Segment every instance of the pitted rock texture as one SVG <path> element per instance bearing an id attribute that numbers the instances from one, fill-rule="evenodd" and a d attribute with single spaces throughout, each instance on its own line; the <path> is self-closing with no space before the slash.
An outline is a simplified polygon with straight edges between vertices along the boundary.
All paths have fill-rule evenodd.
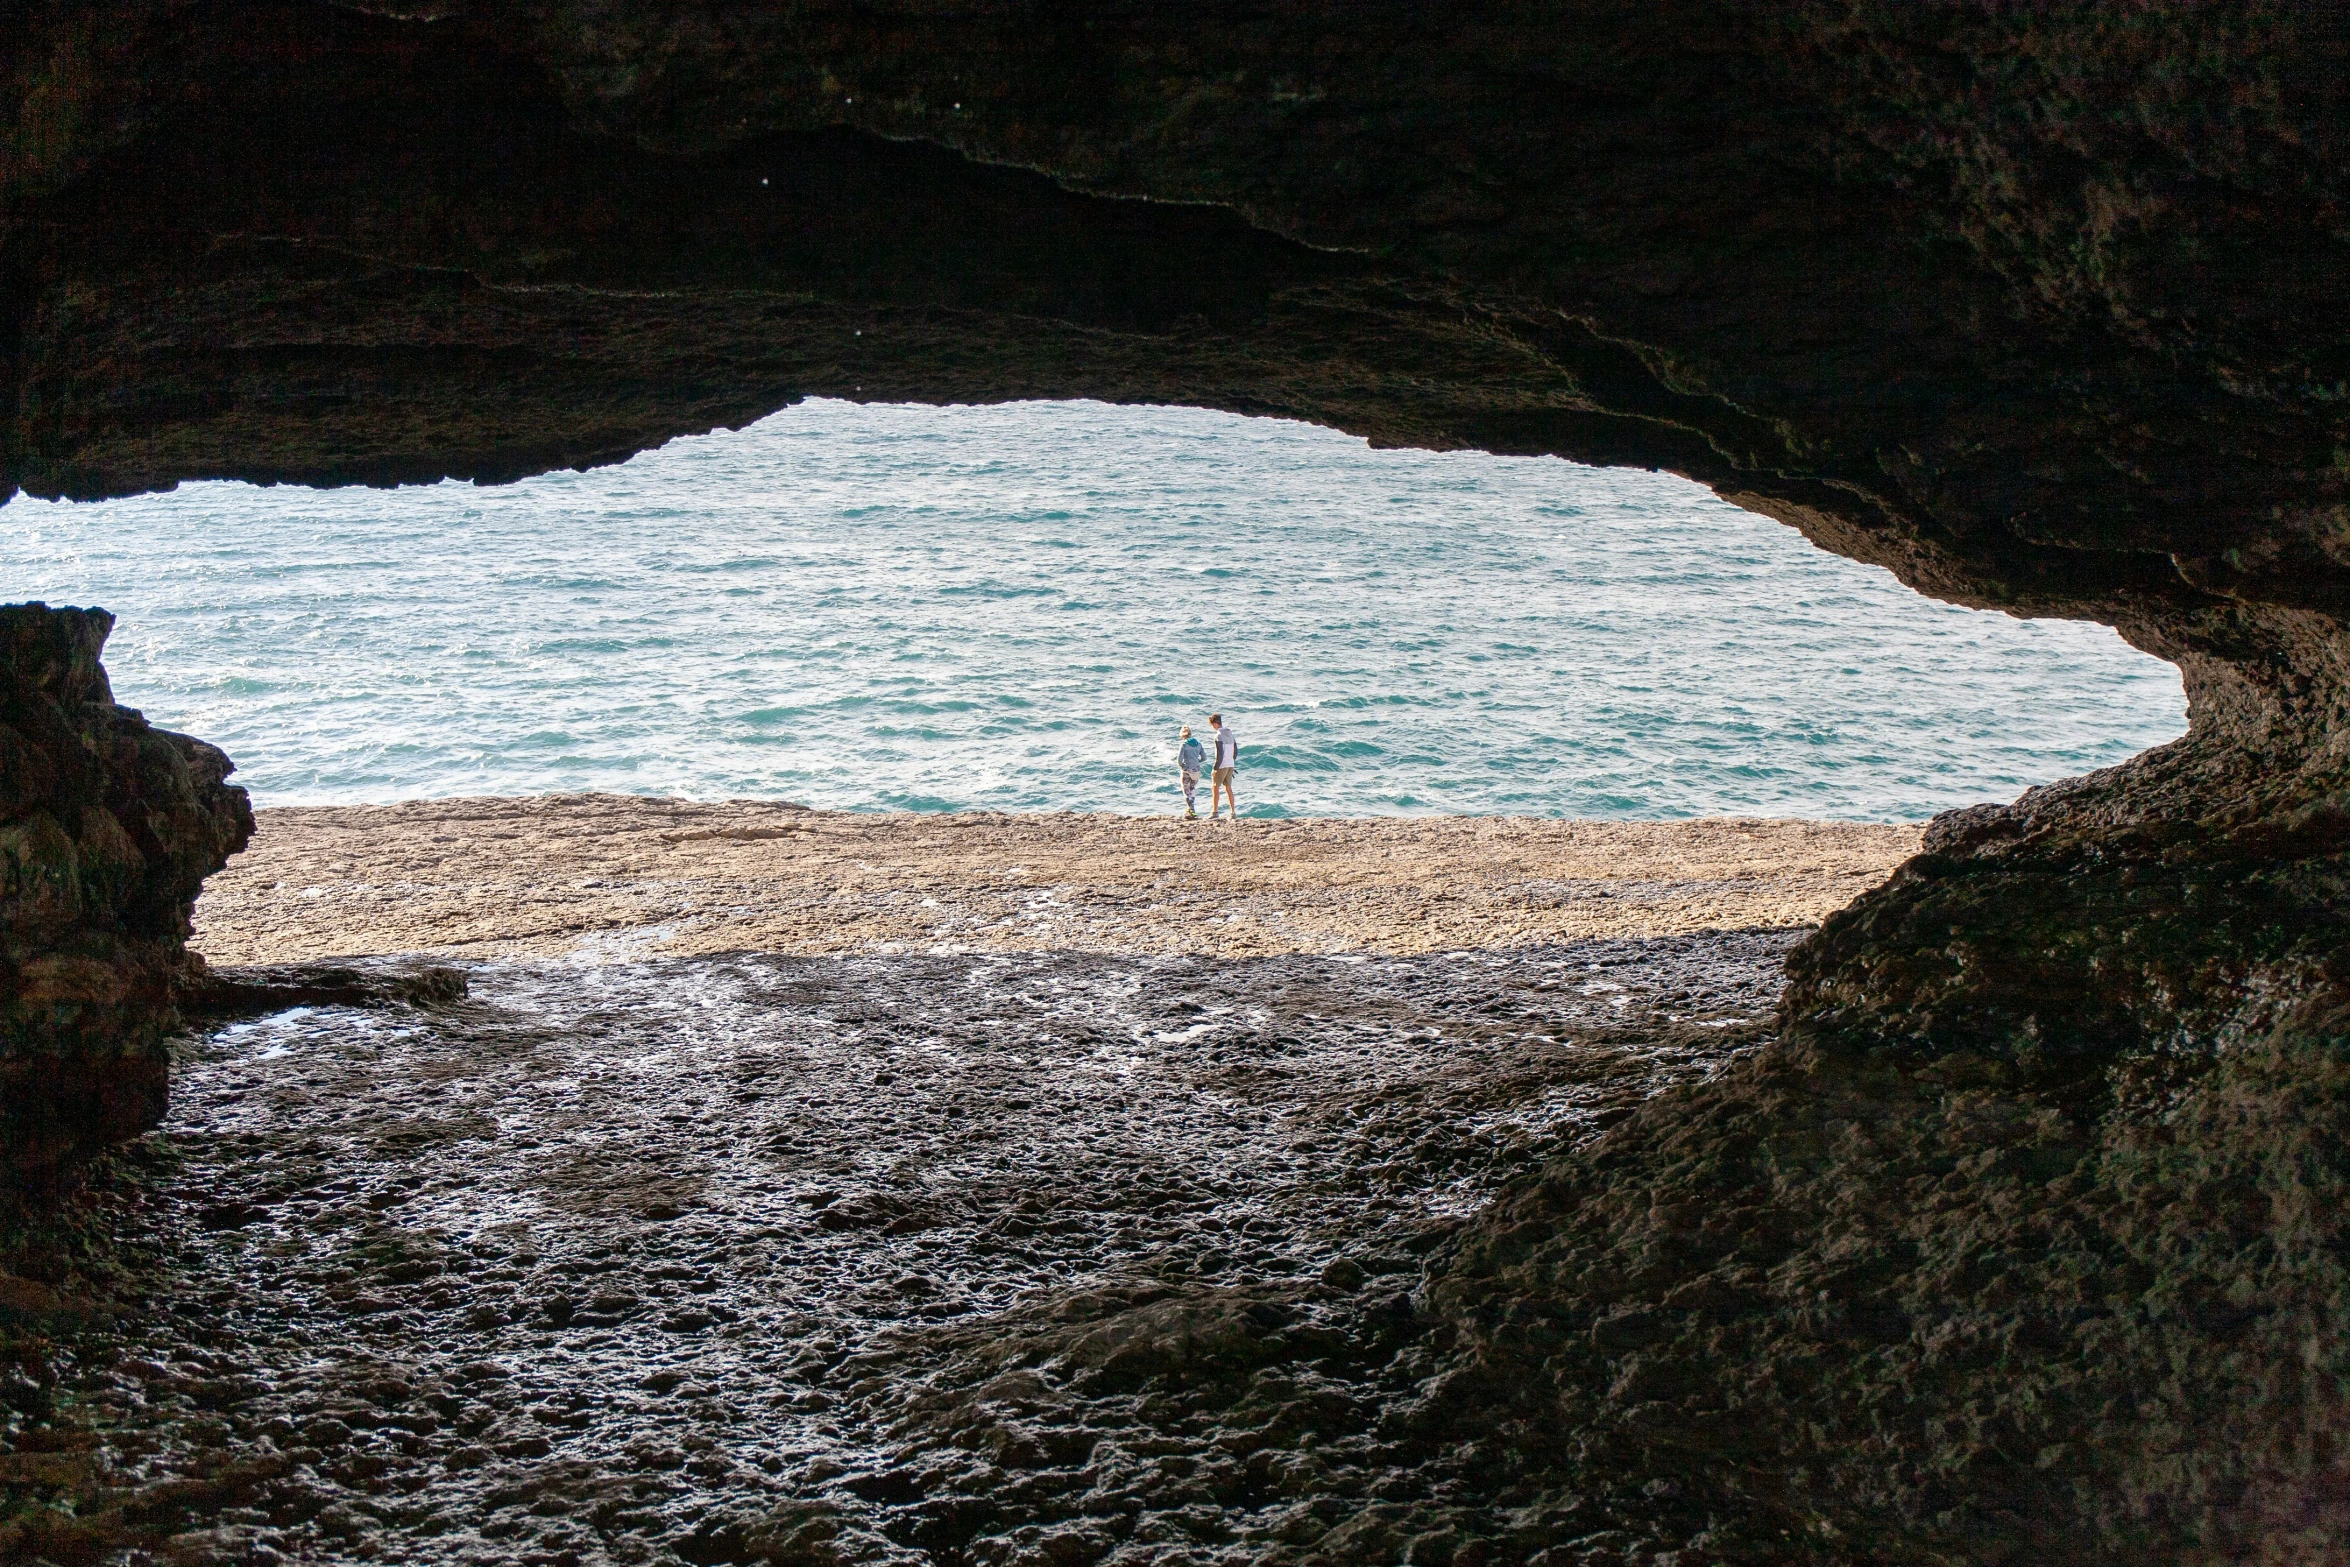
<path id="1" fill-rule="evenodd" d="M 2350 1476 L 2336 1441 L 2350 1375 L 2339 1306 L 2350 1283 L 2342 1016 L 2298 1018 L 2205 1060 L 2152 1051 L 2082 1070 L 1951 1054 L 1925 1067 L 1895 1048 L 1860 1057 L 1786 1041 L 1691 1095 L 1647 1106 L 1603 1140 L 1508 1194 L 1431 1267 L 1430 1306 L 1463 1333 L 1457 1383 L 1436 1391 L 1421 1418 L 1491 1454 L 1485 1486 L 1552 1498 L 1592 1493 L 1644 1472 L 1672 1480 L 1678 1508 L 1743 1520 L 1781 1545 L 1752 1559 L 2018 1563 L 2325 1563 L 2339 1559 Z"/>
<path id="2" fill-rule="evenodd" d="M 80 1282 L 70 1256 L 35 1257 L 43 1283 L 1 1278 L 0 1552 L 84 1561 L 142 1548 L 169 1562 L 980 1563 L 1363 1563 L 1365 1531 L 1486 1539 L 1488 1551 L 1602 1533 L 1604 1504 L 1521 1519 L 1460 1487 L 1443 1439 L 1407 1417 L 1443 1360 L 1413 1302 L 1424 1261 L 1503 1183 L 1754 1047 L 1791 933 L 1587 942 L 1503 953 L 1241 960 L 1036 953 L 479 964 L 469 1000 L 438 1011 L 305 1009 L 188 1038 L 172 1115 L 113 1215 L 129 1240 L 112 1281 Z"/>
<path id="3" fill-rule="evenodd" d="M 189 974 L 190 911 L 202 881 L 248 841 L 253 821 L 245 792 L 223 782 L 233 766 L 223 752 L 190 737 L 152 728 L 137 712 L 115 705 L 99 656 L 113 620 L 105 611 L 29 604 L 0 607 L 0 1178 L 38 1181 L 74 1153 L 145 1130 L 163 1114 L 168 1068 L 160 1034 L 175 1021 L 173 991 Z"/>

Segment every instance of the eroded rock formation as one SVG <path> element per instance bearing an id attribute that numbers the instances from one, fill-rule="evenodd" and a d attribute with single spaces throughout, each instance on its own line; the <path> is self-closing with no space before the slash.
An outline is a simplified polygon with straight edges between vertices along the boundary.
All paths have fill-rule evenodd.
<path id="1" fill-rule="evenodd" d="M 597 461 L 814 394 L 935 400 L 1084 395 L 1297 415 L 1394 441 L 1670 466 L 1947 599 L 2107 621 L 2187 673 L 2191 734 L 2128 767 L 1945 820 L 1908 870 L 1832 922 L 1795 958 L 1780 1047 L 1742 1076 L 1654 1106 L 1500 1210 L 1430 1284 L 1463 1357 L 1427 1416 L 1489 1456 L 1497 1494 L 1618 1496 L 1625 1516 L 1766 1515 L 1788 1555 L 2321 1560 L 2343 1528 L 2344 1315 L 2344 832 L 2350 825 L 2350 239 L 2344 214 L 2350 14 L 2330 5 L 1846 0 L 1519 4 L 596 3 L 64 5 L 22 7 L 0 69 L 11 130 L 0 175 L 0 486 L 95 496 L 210 475 L 383 482 Z"/>
<path id="2" fill-rule="evenodd" d="M 184 947 L 200 882 L 248 842 L 254 825 L 245 790 L 224 783 L 233 765 L 221 751 L 201 741 L 150 726 L 138 712 L 115 705 L 99 656 L 114 619 L 104 611 L 29 604 L 0 607 L 0 1179 L 38 1183 L 69 1156 L 152 1127 L 164 1109 L 169 1064 L 159 1038 L 173 1018 L 173 993 L 195 963 Z"/>

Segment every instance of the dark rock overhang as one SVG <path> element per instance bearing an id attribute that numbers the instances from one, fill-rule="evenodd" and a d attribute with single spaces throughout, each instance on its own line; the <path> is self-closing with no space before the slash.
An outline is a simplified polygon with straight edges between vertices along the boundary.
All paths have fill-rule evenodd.
<path id="1" fill-rule="evenodd" d="M 680 432 L 742 422 L 805 395 L 954 400 L 1083 395 L 1295 415 L 1400 444 L 1464 445 L 1676 468 L 1954 599 L 2124 621 L 2227 599 L 2337 611 L 2350 578 L 2350 354 L 2340 132 L 2350 30 L 2340 13 L 1974 6 L 1256 5 L 331 6 L 216 2 L 37 9 L 12 54 L 14 157 L 0 167 L 6 274 L 0 487 L 101 496 L 207 476 L 380 483 L 608 461 Z"/>
<path id="2" fill-rule="evenodd" d="M 1739 1560 L 2331 1561 L 2343 1532 L 2350 1044 L 2350 230 L 2344 204 L 2350 12 L 2334 6 L 1811 0 L 1469 5 L 996 0 L 101 5 L 20 5 L 0 46 L 0 487 L 94 497 L 211 476 L 380 484 L 597 462 L 815 395 L 927 400 L 1088 396 L 1308 417 L 1394 444 L 1463 445 L 1673 468 L 1944 598 L 2106 620 L 2185 670 L 2191 734 L 2123 768 L 1941 819 L 1921 856 L 1797 950 L 1776 1043 L 1706 1088 L 1661 1099 L 1485 1216 L 1427 1280 L 1450 1356 L 1423 1422 L 1494 1473 L 1492 1494 L 1622 1520 L 1722 1517 Z M 128 721 L 91 700 L 58 739 Z M 165 973 L 179 948 L 163 938 L 132 973 Z M 47 808 L 15 787 L 0 828 Z"/>

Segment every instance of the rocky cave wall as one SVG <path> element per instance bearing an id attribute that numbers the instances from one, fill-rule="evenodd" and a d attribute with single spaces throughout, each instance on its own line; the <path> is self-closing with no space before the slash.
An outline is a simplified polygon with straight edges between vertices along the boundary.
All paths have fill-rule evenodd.
<path id="1" fill-rule="evenodd" d="M 0 488 L 94 497 L 209 476 L 382 483 L 600 461 L 814 395 L 929 400 L 1088 396 L 1305 417 L 1392 442 L 1666 466 L 1953 601 L 2104 620 L 2186 672 L 2190 735 L 2125 767 L 1941 820 L 1920 857 L 1798 951 L 1777 1046 L 1716 1086 L 1663 1100 L 1495 1212 L 1428 1284 L 1465 1357 L 1426 1411 L 1520 1490 L 1603 1493 L 1674 1452 L 1676 1507 L 1771 1513 L 1795 1540 L 1876 1539 L 1922 1558 L 2317 1560 L 2346 1531 L 2344 1247 L 2345 842 L 2350 840 L 2350 238 L 2344 206 L 2350 11 L 2303 5 L 1856 0 L 1161 5 L 1047 0 L 357 4 L 27 3 L 0 48 Z"/>
<path id="2" fill-rule="evenodd" d="M 55 1177 L 63 1160 L 155 1125 L 166 1103 L 168 1060 L 160 1036 L 174 1018 L 174 993 L 198 961 L 184 949 L 201 881 L 247 844 L 254 824 L 245 791 L 223 782 L 233 766 L 221 751 L 197 739 L 151 727 L 138 712 L 115 705 L 99 655 L 114 622 L 104 611 L 29 605 L 0 606 L 0 1185 L 38 1185 Z"/>

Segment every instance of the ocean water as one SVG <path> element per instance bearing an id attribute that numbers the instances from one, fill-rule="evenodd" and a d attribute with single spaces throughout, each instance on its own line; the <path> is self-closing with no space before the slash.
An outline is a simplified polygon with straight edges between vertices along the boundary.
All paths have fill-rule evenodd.
<path id="1" fill-rule="evenodd" d="M 1671 475 L 1478 454 L 1387 451 L 1315 426 L 1189 410 L 1036 403 L 948 409 L 807 402 L 739 431 L 679 440 L 622 465 L 512 484 L 326 490 L 210 482 L 100 505 L 15 499 L 0 509 L 0 599 L 103 605 L 120 618 L 107 658 L 119 700 L 225 747 L 263 805 L 582 790 L 783 798 L 834 808 L 1165 811 L 1179 802 L 1171 759 L 1178 727 L 1222 710 L 1242 741 L 1241 804 L 1258 816 L 1431 812 L 1661 818 L 1737 814 L 1905 821 L 2113 763 L 2183 730 L 2178 674 L 2097 625 L 2017 619 L 1935 603 Z"/>

